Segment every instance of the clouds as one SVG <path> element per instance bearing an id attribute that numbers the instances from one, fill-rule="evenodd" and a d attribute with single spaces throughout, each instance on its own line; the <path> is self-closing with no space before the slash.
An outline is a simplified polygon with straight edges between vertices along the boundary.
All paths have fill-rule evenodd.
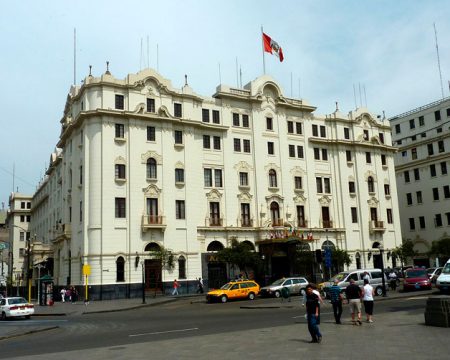
<path id="1" fill-rule="evenodd" d="M 280 64 L 277 58 L 266 54 L 266 69 L 282 86 L 287 96 L 291 96 L 291 72 L 293 76 L 293 96 L 298 97 L 300 78 L 302 96 L 318 108 L 318 113 L 328 113 L 334 110 L 336 100 L 344 113 L 354 108 L 353 84 L 365 86 L 369 109 L 376 113 L 386 112 L 389 117 L 440 98 L 441 94 L 435 49 L 433 23 L 437 24 L 445 92 L 448 96 L 450 45 L 447 40 L 450 34 L 450 4 L 445 1 L 299 1 L 243 1 L 231 0 L 223 2 L 197 1 L 128 1 L 124 3 L 80 0 L 76 2 L 9 2 L 0 15 L 0 31 L 2 35 L 2 54 L 0 58 L 3 86 L 0 123 L 4 150 L 0 163 L 0 199 L 5 202 L 12 187 L 12 178 L 4 169 L 12 172 L 12 164 L 16 163 L 16 173 L 29 184 L 16 180 L 20 191 L 32 193 L 41 176 L 58 139 L 62 114 L 68 90 L 73 81 L 73 28 L 77 27 L 77 83 L 88 74 L 89 65 L 93 65 L 93 74 L 97 76 L 105 71 L 107 59 L 114 76 L 121 78 L 140 69 L 141 37 L 147 55 L 147 35 L 149 35 L 149 65 L 156 69 L 156 47 L 159 43 L 159 71 L 177 87 L 181 87 L 186 73 L 190 85 L 197 93 L 207 96 L 213 94 L 219 82 L 219 62 L 223 84 L 236 85 L 236 56 L 242 71 L 242 80 L 244 84 L 262 74 L 261 27 L 282 46 L 286 61 Z"/>

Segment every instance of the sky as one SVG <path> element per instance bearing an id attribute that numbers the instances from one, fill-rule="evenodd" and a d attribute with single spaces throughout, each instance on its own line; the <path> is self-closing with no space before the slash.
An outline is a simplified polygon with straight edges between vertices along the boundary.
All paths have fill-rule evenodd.
<path id="1" fill-rule="evenodd" d="M 100 76 L 106 69 L 105 63 L 109 60 L 111 75 L 121 79 L 146 67 L 157 68 L 157 52 L 160 73 L 177 88 L 182 87 L 187 73 L 189 86 L 201 96 L 212 96 L 220 82 L 237 87 L 236 62 L 241 70 L 243 85 L 263 74 L 261 28 L 282 47 L 285 59 L 281 64 L 276 56 L 265 55 L 266 70 L 283 88 L 285 97 L 300 97 L 317 107 L 317 114 L 333 113 L 337 100 L 341 112 L 346 113 L 362 105 L 367 106 L 372 113 L 391 117 L 442 98 L 433 24 L 436 24 L 444 93 L 445 97 L 449 96 L 450 64 L 450 1 L 388 0 L 302 1 L 234 0 L 220 1 L 188 0 L 172 1 L 134 0 L 120 1 L 86 0 L 68 1 L 30 0 L 14 1 L 0 0 L 0 73 L 1 77 L 0 118 L 1 153 L 0 160 L 0 206 L 8 206 L 8 197 L 13 190 L 32 195 L 43 176 L 60 135 L 60 124 L 68 92 L 74 81 L 74 28 L 76 28 L 76 82 L 79 86 L 92 65 L 93 76 Z"/>

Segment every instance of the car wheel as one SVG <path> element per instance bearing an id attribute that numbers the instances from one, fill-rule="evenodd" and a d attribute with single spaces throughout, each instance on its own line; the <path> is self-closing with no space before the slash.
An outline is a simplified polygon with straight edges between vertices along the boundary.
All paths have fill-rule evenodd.
<path id="1" fill-rule="evenodd" d="M 375 292 L 377 296 L 381 296 L 383 295 L 383 291 L 382 287 L 377 287 L 375 291 Z"/>
<path id="2" fill-rule="evenodd" d="M 280 298 L 281 294 L 280 291 L 276 291 L 274 294 L 276 298 Z"/>
<path id="3" fill-rule="evenodd" d="M 220 298 L 222 303 L 226 303 L 228 299 L 226 295 L 222 295 Z"/>
<path id="4" fill-rule="evenodd" d="M 4 312 L 2 312 L 1 316 L 1 320 L 6 320 L 6 313 Z"/>
<path id="5" fill-rule="evenodd" d="M 300 296 L 304 296 L 305 294 L 305 289 L 300 289 L 300 293 L 299 291 Z"/>
<path id="6" fill-rule="evenodd" d="M 254 300 L 255 298 L 255 294 L 252 292 L 248 294 L 249 301 L 250 300 Z"/>

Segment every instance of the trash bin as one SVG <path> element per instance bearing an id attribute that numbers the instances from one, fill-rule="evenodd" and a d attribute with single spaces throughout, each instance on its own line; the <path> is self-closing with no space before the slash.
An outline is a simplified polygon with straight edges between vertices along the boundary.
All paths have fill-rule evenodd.
<path id="1" fill-rule="evenodd" d="M 44 306 L 52 306 L 54 302 L 53 297 L 53 280 L 51 276 L 47 275 L 45 275 L 39 279 L 40 296 L 39 297 L 39 305 Z"/>

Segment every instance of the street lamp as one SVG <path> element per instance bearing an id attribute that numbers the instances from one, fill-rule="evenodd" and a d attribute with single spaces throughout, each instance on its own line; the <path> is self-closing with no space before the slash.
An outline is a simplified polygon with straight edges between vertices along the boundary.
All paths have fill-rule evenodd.
<path id="1" fill-rule="evenodd" d="M 385 278 L 384 267 L 383 252 L 384 250 L 382 245 L 380 244 L 378 248 L 379 248 L 380 252 L 380 261 L 382 273 L 382 289 L 383 297 L 386 297 L 386 289 Z"/>

